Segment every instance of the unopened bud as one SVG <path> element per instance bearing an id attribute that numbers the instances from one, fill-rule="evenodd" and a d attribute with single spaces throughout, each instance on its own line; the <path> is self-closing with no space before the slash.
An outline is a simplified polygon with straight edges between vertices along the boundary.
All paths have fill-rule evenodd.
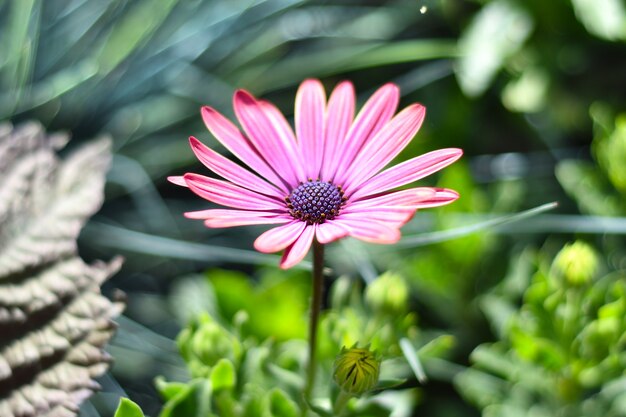
<path id="1" fill-rule="evenodd" d="M 224 358 L 236 362 L 241 353 L 241 347 L 239 341 L 230 333 L 215 321 L 212 317 L 207 314 L 203 314 L 193 323 L 180 334 L 177 340 L 183 359 L 187 362 L 194 376 L 208 376 L 212 367 L 221 359 Z"/>
<path id="2" fill-rule="evenodd" d="M 334 378 L 336 382 L 342 390 L 352 395 L 360 395 L 374 388 L 378 382 L 380 364 L 380 360 L 376 357 L 375 353 L 366 348 L 357 348 L 356 345 L 351 348 L 347 349 L 343 347 L 340 353 L 335 360 L 334 365 Z"/>
<path id="3" fill-rule="evenodd" d="M 382 275 L 371 283 L 366 289 L 365 297 L 368 304 L 374 310 L 393 314 L 404 313 L 407 309 L 409 290 L 405 280 L 398 274 L 387 272 Z"/>
<path id="4" fill-rule="evenodd" d="M 565 279 L 570 285 L 580 285 L 588 283 L 593 279 L 598 267 L 598 258 L 591 246 L 581 241 L 577 241 L 573 243 L 565 245 L 561 251 L 557 255 L 554 261 L 553 265 L 556 269 Z"/>

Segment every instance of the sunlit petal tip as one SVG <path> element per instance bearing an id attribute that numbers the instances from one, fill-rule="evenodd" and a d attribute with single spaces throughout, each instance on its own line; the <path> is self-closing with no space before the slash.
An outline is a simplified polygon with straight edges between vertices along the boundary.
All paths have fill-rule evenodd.
<path id="1" fill-rule="evenodd" d="M 305 80 L 300 84 L 299 89 L 300 90 L 307 88 L 315 88 L 320 89 L 318 88 L 324 89 L 323 85 L 319 79 L 311 78 L 309 78 Z"/>
<path id="2" fill-rule="evenodd" d="M 445 148 L 434 152 L 439 152 L 447 154 L 451 161 L 453 162 L 457 160 L 462 157 L 464 153 L 462 149 L 458 148 Z"/>
<path id="3" fill-rule="evenodd" d="M 354 85 L 351 81 L 345 80 L 338 83 L 332 91 L 331 93 L 331 97 L 335 96 L 339 96 L 344 97 L 344 100 L 349 100 L 353 102 L 355 99 L 356 93 Z"/>
<path id="4" fill-rule="evenodd" d="M 389 95 L 392 97 L 396 96 L 400 97 L 400 90 L 398 86 L 396 84 L 392 83 L 386 83 L 377 90 L 377 92 L 379 91 Z"/>
<path id="5" fill-rule="evenodd" d="M 233 99 L 235 108 L 236 108 L 238 104 L 248 105 L 257 103 L 257 99 L 249 92 L 243 89 L 239 89 L 234 92 L 234 94 Z"/>
<path id="6" fill-rule="evenodd" d="M 336 85 L 335 89 L 348 89 L 353 91 L 355 90 L 354 85 L 350 80 L 342 80 Z"/>
<path id="7" fill-rule="evenodd" d="M 214 115 L 219 113 L 214 108 L 205 105 L 201 107 L 200 112 L 204 122 L 207 123 L 207 119 L 208 119 Z"/>
<path id="8" fill-rule="evenodd" d="M 372 97 L 373 98 L 379 96 L 382 101 L 383 108 L 395 113 L 400 97 L 400 91 L 399 87 L 395 84 L 391 83 L 386 83 L 377 90 Z"/>
<path id="9" fill-rule="evenodd" d="M 184 176 L 168 176 L 167 179 L 170 182 L 177 185 L 185 187 L 189 187 L 188 186 L 184 178 Z"/>
<path id="10" fill-rule="evenodd" d="M 185 218 L 197 220 L 195 219 L 202 219 L 202 220 L 206 219 L 207 214 L 203 214 L 204 210 L 202 211 L 196 211 L 184 212 L 183 215 Z"/>
<path id="11" fill-rule="evenodd" d="M 409 108 L 413 111 L 417 113 L 419 118 L 424 119 L 426 114 L 426 107 L 423 105 L 419 103 L 414 103 L 407 108 Z"/>
<path id="12" fill-rule="evenodd" d="M 195 155 L 198 156 L 198 153 L 203 153 L 203 152 L 206 147 L 202 142 L 193 136 L 190 136 L 188 140 L 191 148 Z"/>
<path id="13" fill-rule="evenodd" d="M 449 199 L 453 201 L 459 198 L 460 194 L 456 191 L 454 190 L 441 188 L 437 188 L 436 191 L 436 197 L 438 198 L 442 198 Z"/>

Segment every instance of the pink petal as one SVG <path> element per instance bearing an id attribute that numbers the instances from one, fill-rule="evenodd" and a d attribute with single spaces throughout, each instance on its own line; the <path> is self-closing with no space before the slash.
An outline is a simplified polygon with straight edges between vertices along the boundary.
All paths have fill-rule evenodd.
<path id="1" fill-rule="evenodd" d="M 270 109 L 273 107 L 266 102 L 259 102 L 246 91 L 239 90 L 235 93 L 234 102 L 234 107 L 236 115 L 254 146 L 259 153 L 291 187 L 295 187 L 299 182 L 306 180 L 301 156 L 296 143 L 285 130 L 282 125 L 276 122 L 276 113 Z"/>
<path id="2" fill-rule="evenodd" d="M 451 203 L 457 200 L 460 196 L 456 191 L 449 189 L 435 189 L 436 191 L 435 195 L 431 198 L 420 202 L 415 206 L 418 208 L 425 208 L 436 207 L 446 205 Z"/>
<path id="3" fill-rule="evenodd" d="M 309 250 L 315 234 L 315 228 L 313 225 L 306 227 L 300 236 L 293 244 L 286 249 L 281 260 L 280 265 L 281 269 L 288 269 L 297 264 L 305 257 Z"/>
<path id="4" fill-rule="evenodd" d="M 384 244 L 395 243 L 400 239 L 401 235 L 398 229 L 383 223 L 373 221 L 366 218 L 355 219 L 349 218 L 344 219 L 342 218 L 333 221 L 350 230 L 349 231 L 351 236 L 361 240 L 373 243 L 380 243 Z"/>
<path id="5" fill-rule="evenodd" d="M 354 200 L 373 194 L 377 194 L 418 180 L 431 174 L 449 165 L 459 159 L 463 153 L 461 149 L 451 148 L 433 151 L 411 159 L 388 169 L 378 174 L 366 181 L 356 189 L 350 198 Z"/>
<path id="6" fill-rule="evenodd" d="M 341 225 L 331 220 L 328 220 L 323 223 L 319 224 L 316 229 L 316 237 L 318 241 L 322 244 L 326 244 L 349 235 L 349 231 L 341 226 Z"/>
<path id="7" fill-rule="evenodd" d="M 289 217 L 257 217 L 259 218 L 239 219 L 213 219 L 211 218 L 204 221 L 205 226 L 209 228 L 225 228 L 241 226 L 257 225 L 274 224 L 279 224 L 288 223 L 293 218 Z"/>
<path id="8" fill-rule="evenodd" d="M 285 203 L 273 198 L 255 192 L 224 181 L 211 178 L 196 174 L 189 173 L 184 176 L 185 181 L 191 190 L 198 195 L 206 199 L 215 203 L 230 207 L 252 210 L 270 211 L 271 210 L 283 211 L 285 208 Z"/>
<path id="9" fill-rule="evenodd" d="M 168 175 L 167 180 L 172 183 L 180 186 L 187 187 L 187 185 L 185 181 L 183 176 L 169 176 Z"/>
<path id="10" fill-rule="evenodd" d="M 342 213 L 335 219 L 339 221 L 350 220 L 365 220 L 380 223 L 393 228 L 399 228 L 408 222 L 415 215 L 415 209 L 408 207 L 382 207 L 376 208 L 373 207 L 354 210 L 348 213 Z"/>
<path id="11" fill-rule="evenodd" d="M 320 176 L 322 180 L 331 180 L 337 166 L 342 156 L 338 151 L 345 140 L 348 131 L 353 121 L 355 108 L 355 93 L 352 83 L 345 81 L 337 86 L 331 94 L 326 112 L 326 120 L 324 146 L 324 152 Z"/>
<path id="12" fill-rule="evenodd" d="M 257 192 L 280 198 L 285 195 L 280 190 L 253 174 L 226 158 L 209 148 L 193 136 L 189 138 L 192 149 L 197 158 L 208 168 L 217 174 L 233 183 Z"/>
<path id="13" fill-rule="evenodd" d="M 206 227 L 215 228 L 231 227 L 247 225 L 268 224 L 273 224 L 286 223 L 294 219 L 287 214 L 272 214 L 267 212 L 261 211 L 233 210 L 221 209 L 209 209 L 198 211 L 186 212 L 185 217 L 192 219 L 204 219 Z"/>
<path id="14" fill-rule="evenodd" d="M 268 101 L 264 100 L 257 100 L 257 102 L 261 107 L 273 124 L 276 129 L 280 132 L 280 136 L 284 138 L 288 141 L 292 143 L 296 143 L 296 137 L 291 127 L 285 117 L 282 113 L 278 108 Z"/>
<path id="15" fill-rule="evenodd" d="M 345 141 L 341 145 L 339 151 L 341 158 L 335 168 L 334 181 L 337 184 L 342 185 L 346 179 L 345 174 L 347 170 L 351 165 L 359 151 L 392 117 L 396 110 L 399 99 L 399 90 L 397 86 L 393 84 L 387 84 L 377 90 L 374 94 L 365 104 L 359 113 L 354 123 L 347 134 Z"/>
<path id="16" fill-rule="evenodd" d="M 198 219 L 221 218 L 225 219 L 232 218 L 244 218 L 267 217 L 267 218 L 281 216 L 288 216 L 286 209 L 283 213 L 278 213 L 264 211 L 242 210 L 220 209 L 208 209 L 206 210 L 192 211 L 183 213 L 185 217 L 191 219 Z"/>
<path id="17" fill-rule="evenodd" d="M 267 231 L 262 234 L 255 240 L 254 245 L 255 249 L 264 253 L 271 253 L 279 251 L 289 246 L 301 236 L 306 227 L 306 223 L 299 220 L 292 220 L 291 222 L 285 225 L 274 228 Z"/>
<path id="18" fill-rule="evenodd" d="M 415 207 L 419 204 L 435 197 L 437 191 L 435 188 L 427 187 L 419 187 L 415 188 L 381 194 L 381 195 L 365 197 L 356 201 L 351 200 L 349 204 L 345 209 L 346 210 L 357 208 L 391 206 L 402 206 Z"/>
<path id="19" fill-rule="evenodd" d="M 267 162 L 259 155 L 250 142 L 239 130 L 236 126 L 214 109 L 205 105 L 201 110 L 202 117 L 206 126 L 215 137 L 221 143 L 240 160 L 279 188 L 287 195 L 290 190 L 286 186 L 284 180 L 280 178 Z"/>
<path id="20" fill-rule="evenodd" d="M 344 183 L 344 188 L 348 194 L 351 190 L 376 173 L 386 165 L 405 148 L 415 135 L 421 126 L 425 116 L 425 107 L 419 104 L 413 104 L 405 109 L 397 115 L 364 146 L 356 157 L 352 165 L 348 170 L 346 174 L 346 180 Z"/>
<path id="21" fill-rule="evenodd" d="M 305 173 L 307 177 L 314 179 L 319 178 L 324 150 L 324 129 L 325 105 L 326 101 L 324 87 L 318 80 L 308 79 L 301 83 L 296 96 L 295 111 L 295 120 L 296 132 L 301 153 L 304 157 L 305 163 Z"/>

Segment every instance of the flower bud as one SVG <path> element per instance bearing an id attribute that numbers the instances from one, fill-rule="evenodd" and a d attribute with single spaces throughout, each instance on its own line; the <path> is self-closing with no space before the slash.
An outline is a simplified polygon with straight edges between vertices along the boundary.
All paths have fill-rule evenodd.
<path id="1" fill-rule="evenodd" d="M 340 353 L 335 360 L 334 365 L 334 379 L 342 390 L 352 395 L 360 395 L 374 388 L 378 382 L 380 364 L 380 360 L 376 358 L 375 353 L 366 348 L 357 348 L 356 345 L 351 348 L 347 349 L 343 347 Z"/>
<path id="2" fill-rule="evenodd" d="M 553 266 L 559 274 L 563 276 L 570 285 L 582 285 L 588 283 L 593 279 L 598 267 L 598 258 L 591 246 L 581 241 L 577 241 L 573 243 L 565 245 L 561 251 L 557 255 L 554 261 Z"/>
<path id="3" fill-rule="evenodd" d="M 368 304 L 373 310 L 393 314 L 404 313 L 407 309 L 409 290 L 405 281 L 400 275 L 390 272 L 386 272 L 366 287 L 365 297 Z"/>
<path id="4" fill-rule="evenodd" d="M 230 333 L 220 325 L 211 317 L 207 313 L 198 317 L 197 321 L 193 323 L 180 334 L 177 340 L 182 357 L 188 364 L 191 371 L 194 376 L 208 376 L 212 367 L 221 359 L 224 358 L 236 362 L 241 354 L 241 347 L 239 341 Z"/>

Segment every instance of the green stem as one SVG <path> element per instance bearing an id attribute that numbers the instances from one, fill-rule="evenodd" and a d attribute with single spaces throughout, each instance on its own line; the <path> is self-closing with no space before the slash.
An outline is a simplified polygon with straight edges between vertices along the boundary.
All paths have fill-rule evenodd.
<path id="1" fill-rule="evenodd" d="M 309 399 L 311 395 L 315 380 L 316 368 L 316 359 L 317 337 L 318 324 L 322 303 L 322 296 L 324 284 L 323 278 L 324 256 L 324 246 L 314 239 L 313 246 L 313 263 L 312 276 L 313 280 L 312 287 L 312 296 L 310 312 L 309 333 L 309 356 L 307 382 L 305 389 L 305 398 Z"/>
<path id="2" fill-rule="evenodd" d="M 342 389 L 340 391 L 336 400 L 333 407 L 333 415 L 337 416 L 341 415 L 341 413 L 343 409 L 352 396 L 352 395 L 346 392 Z"/>

